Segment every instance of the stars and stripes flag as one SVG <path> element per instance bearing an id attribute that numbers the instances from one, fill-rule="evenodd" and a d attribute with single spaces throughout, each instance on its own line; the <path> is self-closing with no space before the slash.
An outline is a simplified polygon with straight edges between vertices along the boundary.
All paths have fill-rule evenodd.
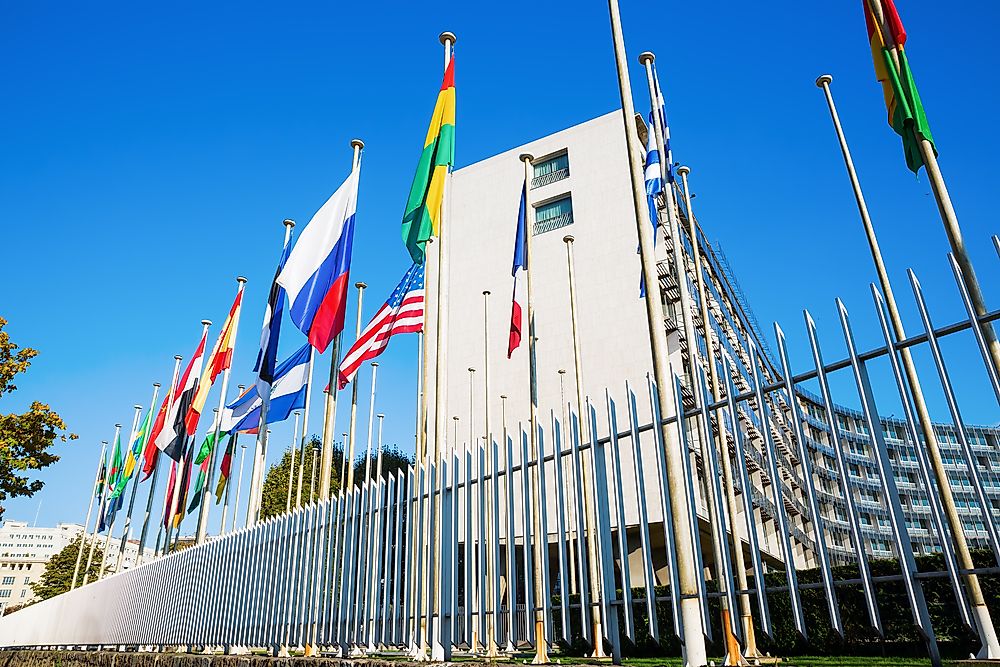
<path id="1" fill-rule="evenodd" d="M 425 294 L 424 285 L 424 265 L 414 263 L 407 271 L 388 299 L 365 328 L 357 340 L 344 357 L 339 369 L 338 385 L 342 389 L 352 380 L 363 363 L 380 355 L 387 347 L 392 336 L 399 333 L 421 332 L 423 330 Z"/>
<path id="2" fill-rule="evenodd" d="M 526 296 L 523 292 L 526 288 L 524 280 L 521 279 L 527 268 L 526 237 L 527 232 L 526 195 L 528 185 L 526 181 L 523 185 L 519 204 L 513 260 L 512 273 L 514 281 L 513 289 L 511 318 L 507 356 L 510 358 L 514 351 L 520 344 L 522 337 L 522 304 L 526 303 Z"/>

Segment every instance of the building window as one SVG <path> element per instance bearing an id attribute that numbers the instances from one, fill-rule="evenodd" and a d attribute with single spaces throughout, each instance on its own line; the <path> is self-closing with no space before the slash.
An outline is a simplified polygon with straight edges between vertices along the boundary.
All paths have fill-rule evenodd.
<path id="1" fill-rule="evenodd" d="M 9 589 L 4 589 L 0 590 L 0 598 L 10 598 L 12 593 L 13 592 Z"/>
<path id="2" fill-rule="evenodd" d="M 31 583 L 31 581 L 30 577 L 25 577 L 24 580 L 24 584 L 27 585 Z"/>
<path id="3" fill-rule="evenodd" d="M 557 181 L 565 179 L 569 176 L 569 170 L 568 155 L 563 153 L 544 160 L 533 163 L 533 177 L 531 183 L 531 189 L 544 186 Z"/>
<path id="4" fill-rule="evenodd" d="M 13 585 L 14 581 L 15 578 L 11 576 L 7 577 L 4 577 L 2 581 L 3 586 L 4 585 Z"/>
<path id="5" fill-rule="evenodd" d="M 566 196 L 545 204 L 540 205 L 535 208 L 535 215 L 534 236 L 573 224 L 573 214 L 571 196 Z"/>
<path id="6" fill-rule="evenodd" d="M 26 597 L 27 589 L 22 589 L 20 593 L 20 597 L 22 598 Z"/>

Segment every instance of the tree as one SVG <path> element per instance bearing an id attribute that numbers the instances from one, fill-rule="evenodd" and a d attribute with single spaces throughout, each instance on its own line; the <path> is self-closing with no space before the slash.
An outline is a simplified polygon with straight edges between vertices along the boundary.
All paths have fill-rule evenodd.
<path id="1" fill-rule="evenodd" d="M 42 600 L 50 598 L 70 590 L 77 559 L 77 555 L 83 538 L 83 534 L 66 546 L 49 560 L 39 580 L 30 585 L 35 595 Z M 103 548 L 98 544 L 94 551 L 94 555 L 89 572 L 89 579 L 93 581 L 99 578 L 104 557 Z M 84 547 L 80 571 L 77 583 L 82 583 L 85 573 L 91 542 L 87 540 Z"/>
<path id="2" fill-rule="evenodd" d="M 413 458 L 393 446 L 383 446 L 382 453 L 382 476 L 386 477 L 399 471 L 405 474 L 409 466 L 413 464 Z M 363 484 L 366 462 L 363 456 L 356 461 L 354 469 L 354 476 L 355 484 Z M 373 478 L 376 474 L 377 466 L 377 453 L 372 453 L 370 473 Z"/>
<path id="3" fill-rule="evenodd" d="M 66 426 L 62 418 L 47 405 L 34 400 L 23 414 L 0 414 L 0 520 L 4 513 L 4 501 L 21 496 L 32 496 L 45 485 L 39 479 L 32 480 L 25 472 L 44 469 L 59 460 L 58 456 L 50 452 L 57 438 L 62 441 L 77 439 L 76 434 L 65 434 Z M 38 352 L 31 348 L 22 348 L 11 341 L 9 335 L 3 329 L 8 321 L 0 316 L 0 398 L 15 391 L 14 379 L 19 374 L 25 372 Z"/>
<path id="4" fill-rule="evenodd" d="M 285 450 L 281 459 L 270 466 L 264 480 L 261 504 L 261 519 L 267 518 L 285 513 L 287 507 L 289 474 L 291 466 L 291 448 Z M 321 466 L 321 451 L 313 452 L 314 448 L 321 448 L 321 439 L 313 434 L 305 448 L 305 466 L 302 472 L 302 504 L 310 502 L 310 482 L 312 478 L 314 460 L 317 470 L 317 479 L 313 491 L 312 500 L 319 499 L 319 488 L 318 471 Z M 343 450 L 335 445 L 333 455 L 333 462 L 331 474 L 331 495 L 340 489 L 340 470 Z M 295 504 L 300 461 L 300 451 L 296 451 L 294 476 L 292 480 L 291 501 L 293 508 Z"/>

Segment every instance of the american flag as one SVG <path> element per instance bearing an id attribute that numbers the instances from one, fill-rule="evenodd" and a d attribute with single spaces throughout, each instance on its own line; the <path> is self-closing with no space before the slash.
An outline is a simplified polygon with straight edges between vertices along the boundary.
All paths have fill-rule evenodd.
<path id="1" fill-rule="evenodd" d="M 408 270 L 387 301 L 378 311 L 345 356 L 339 368 L 339 388 L 344 388 L 354 377 L 358 370 L 365 361 L 379 356 L 387 347 L 390 339 L 394 334 L 401 333 L 419 332 L 423 330 L 424 316 L 424 265 L 414 263 Z"/>

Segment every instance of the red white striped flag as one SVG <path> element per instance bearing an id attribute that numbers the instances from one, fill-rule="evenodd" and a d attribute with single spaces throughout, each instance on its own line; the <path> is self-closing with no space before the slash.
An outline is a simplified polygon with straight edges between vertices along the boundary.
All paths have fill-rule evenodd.
<path id="1" fill-rule="evenodd" d="M 413 264 L 396 287 L 387 301 L 376 314 L 344 357 L 339 369 L 339 388 L 344 388 L 354 377 L 360 367 L 365 361 L 379 356 L 387 347 L 391 336 L 398 333 L 419 332 L 423 330 L 424 316 L 424 266 L 420 264 Z"/>

